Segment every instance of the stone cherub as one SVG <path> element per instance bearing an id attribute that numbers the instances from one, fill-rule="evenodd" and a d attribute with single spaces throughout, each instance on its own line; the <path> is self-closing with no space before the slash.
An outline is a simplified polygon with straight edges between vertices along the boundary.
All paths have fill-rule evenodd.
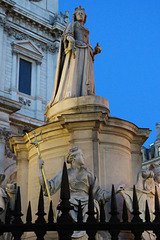
<path id="1" fill-rule="evenodd" d="M 95 87 L 93 65 L 95 55 L 101 53 L 101 48 L 98 42 L 94 50 L 92 48 L 89 41 L 89 30 L 86 28 L 84 26 L 87 16 L 84 9 L 80 6 L 76 8 L 73 14 L 73 21 L 70 23 L 68 25 L 62 36 L 60 45 L 58 58 L 57 62 L 57 66 L 53 93 L 51 101 L 47 107 L 48 109 L 55 103 L 67 98 L 71 98 L 89 95 L 95 95 Z"/>
<path id="2" fill-rule="evenodd" d="M 137 176 L 137 182 L 135 186 L 136 188 L 137 197 L 139 205 L 139 210 L 141 213 L 140 217 L 141 217 L 144 222 L 145 220 L 145 216 L 146 200 L 148 203 L 150 213 L 150 217 L 151 221 L 153 221 L 155 217 L 154 213 L 155 209 L 154 207 L 155 195 L 155 186 L 157 187 L 157 191 L 160 198 L 160 190 L 159 186 L 160 182 L 160 165 L 155 164 L 151 164 L 149 168 L 150 169 L 144 169 L 140 170 Z M 122 188 L 121 184 L 118 189 L 125 200 L 127 205 L 128 210 L 132 213 L 133 209 L 132 207 L 133 201 L 133 189 L 131 188 L 126 188 L 123 186 Z M 142 239 L 147 240 L 156 240 L 156 238 L 155 234 L 151 231 L 145 231 L 142 235 Z"/>
<path id="3" fill-rule="evenodd" d="M 82 209 L 83 213 L 83 221 L 86 221 L 88 208 L 89 190 L 90 185 L 92 185 L 93 189 L 94 202 L 95 206 L 95 210 L 98 214 L 99 212 L 99 207 L 98 202 L 102 201 L 105 202 L 111 199 L 111 193 L 101 188 L 98 183 L 97 177 L 94 176 L 84 165 L 84 157 L 82 152 L 78 147 L 74 147 L 69 150 L 69 152 L 67 158 L 67 163 L 68 163 L 72 166 L 68 169 L 68 173 L 70 192 L 70 202 L 74 209 L 70 211 L 70 213 L 72 217 L 76 222 L 77 220 L 77 212 L 78 208 L 79 200 L 81 200 Z M 51 195 L 52 195 L 57 192 L 61 185 L 62 172 L 59 172 L 54 178 L 49 181 L 48 182 L 49 190 Z M 46 188 L 41 169 L 42 169 L 43 161 L 42 159 L 39 159 L 40 179 L 40 183 L 42 186 L 46 196 L 47 196 Z M 74 238 L 78 238 L 83 237 L 85 233 L 84 231 L 78 231 L 80 232 L 75 231 L 72 237 Z"/>

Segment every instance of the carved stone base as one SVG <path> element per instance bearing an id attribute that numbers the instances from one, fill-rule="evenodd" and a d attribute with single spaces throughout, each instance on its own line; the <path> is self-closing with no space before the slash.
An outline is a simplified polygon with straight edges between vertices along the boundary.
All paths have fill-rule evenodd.
<path id="1" fill-rule="evenodd" d="M 45 116 L 48 123 L 58 119 L 58 117 L 62 115 L 62 113 L 65 114 L 79 113 L 96 112 L 105 112 L 108 116 L 109 114 L 109 104 L 107 99 L 103 97 L 97 96 L 82 96 L 82 97 L 66 99 L 53 105 L 53 106 L 46 111 Z"/>
<path id="2" fill-rule="evenodd" d="M 38 141 L 41 139 L 40 132 L 42 132 L 43 143 L 40 144 L 40 148 L 41 156 L 44 162 L 45 171 L 48 179 L 52 178 L 60 171 L 61 171 L 69 149 L 73 146 L 78 146 L 83 152 L 85 159 L 85 166 L 89 169 L 98 177 L 100 186 L 104 189 L 111 191 L 111 184 L 115 184 L 115 188 L 117 188 L 119 184 L 125 184 L 129 186 L 136 182 L 137 173 L 141 168 L 141 147 L 147 138 L 150 132 L 148 129 L 139 128 L 132 123 L 115 117 L 108 116 L 109 111 L 108 106 L 108 102 L 106 99 L 99 97 L 88 96 L 80 98 L 66 100 L 62 103 L 58 103 L 50 109 L 47 113 L 49 123 L 35 129 Z M 39 173 L 37 149 L 29 143 L 27 136 L 22 136 L 20 137 L 12 137 L 10 144 L 15 151 L 17 158 L 17 183 L 21 188 L 23 213 L 26 214 L 27 209 L 26 208 L 28 199 L 31 200 L 34 221 L 37 210 L 37 201 L 40 187 L 39 180 Z M 59 195 L 57 192 L 52 198 L 55 208 L 58 204 L 59 200 Z M 49 208 L 49 202 L 47 197 L 45 200 L 46 212 Z M 32 142 L 36 140 L 32 131 L 29 135 Z M 60 112 L 59 108 L 60 104 L 62 109 Z"/>

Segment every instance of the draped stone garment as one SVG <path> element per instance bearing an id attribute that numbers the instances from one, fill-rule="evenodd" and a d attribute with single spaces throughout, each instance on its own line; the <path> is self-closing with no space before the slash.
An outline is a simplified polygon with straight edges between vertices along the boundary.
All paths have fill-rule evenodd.
<path id="1" fill-rule="evenodd" d="M 57 63 L 57 67 L 56 71 L 54 87 L 52 98 L 49 107 L 50 107 L 55 103 L 67 98 L 72 98 L 82 96 L 91 95 L 95 95 L 95 87 L 93 67 L 93 50 L 89 42 L 89 30 L 79 23 L 80 22 L 75 21 L 70 23 L 69 24 L 66 29 L 62 36 L 59 51 Z M 71 45 L 67 38 L 68 37 L 72 37 L 74 44 L 71 48 Z"/>
<path id="2" fill-rule="evenodd" d="M 81 200 L 83 219 L 85 222 L 88 216 L 87 214 L 86 214 L 88 210 L 89 188 L 91 184 L 93 188 L 93 195 L 95 200 L 94 201 L 95 211 L 98 215 L 99 211 L 99 208 L 98 201 L 102 200 L 104 202 L 110 199 L 111 193 L 105 190 L 101 189 L 99 185 L 98 186 L 98 181 L 96 177 L 86 168 L 85 167 L 81 167 L 77 172 L 77 169 L 71 168 L 68 169 L 68 175 L 69 181 L 70 193 L 71 199 L 70 197 L 70 202 L 74 209 L 70 211 L 70 213 L 72 217 L 75 221 L 77 221 L 77 217 L 78 211 L 79 200 Z M 48 182 L 50 193 L 52 195 L 57 192 L 61 185 L 62 173 L 63 172 L 59 172 L 55 177 Z M 73 235 L 72 234 L 72 238 L 78 238 L 82 237 L 85 233 L 85 231 L 75 231 Z M 46 197 L 47 196 L 47 192 L 45 192 Z"/>

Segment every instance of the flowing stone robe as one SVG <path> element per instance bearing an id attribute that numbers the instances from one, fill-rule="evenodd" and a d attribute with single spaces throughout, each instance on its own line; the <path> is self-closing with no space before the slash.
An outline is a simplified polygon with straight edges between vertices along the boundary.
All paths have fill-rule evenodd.
<path id="1" fill-rule="evenodd" d="M 149 171 L 147 170 L 141 170 L 138 174 L 138 179 L 136 185 L 135 184 L 137 197 L 139 207 L 139 211 L 141 212 L 140 216 L 143 221 L 145 221 L 145 217 L 146 201 L 148 202 L 149 210 L 150 214 L 150 218 L 151 222 L 153 221 L 155 217 L 154 213 L 155 209 L 154 205 L 155 199 L 155 187 L 156 185 L 158 192 L 159 197 L 160 195 L 160 189 L 157 183 L 155 182 L 154 181 L 154 175 L 144 178 L 142 175 L 144 173 Z M 121 191 L 120 192 L 124 199 L 125 199 L 128 210 L 132 213 L 133 211 L 133 188 L 129 188 Z M 144 231 L 142 235 L 142 239 L 145 240 L 156 240 L 156 238 L 155 234 L 151 231 Z"/>
<path id="2" fill-rule="evenodd" d="M 99 207 L 98 202 L 101 200 L 105 202 L 110 199 L 111 195 L 111 193 L 105 190 L 101 189 L 98 183 L 97 177 L 93 176 L 93 175 L 87 168 L 83 167 L 82 166 L 78 172 L 73 168 L 70 168 L 66 171 L 68 171 L 69 184 L 70 189 L 70 193 L 71 199 L 70 197 L 70 202 L 74 209 L 70 211 L 70 213 L 72 217 L 76 222 L 77 220 L 77 216 L 78 210 L 79 200 L 81 200 L 83 219 L 83 221 L 86 221 L 88 215 L 86 214 L 88 210 L 89 188 L 91 184 L 93 188 L 94 203 L 95 207 L 95 211 L 99 216 Z M 61 186 L 62 172 L 59 172 L 55 177 L 48 182 L 50 193 L 52 195 L 58 191 L 58 190 Z M 72 238 L 79 238 L 85 235 L 85 231 L 75 231 L 73 235 L 72 234 Z M 46 197 L 47 196 L 47 192 L 45 192 Z"/>
<path id="3" fill-rule="evenodd" d="M 57 63 L 57 67 L 56 71 L 54 87 L 52 98 L 49 107 L 50 107 L 55 103 L 67 98 L 71 98 L 89 95 L 95 95 L 95 87 L 93 67 L 94 56 L 93 55 L 93 50 L 89 42 L 89 30 L 82 25 L 77 21 L 72 21 L 67 27 L 64 33 L 63 33 L 60 45 Z M 68 37 L 73 38 L 71 39 L 75 42 L 72 44 L 68 41 Z"/>

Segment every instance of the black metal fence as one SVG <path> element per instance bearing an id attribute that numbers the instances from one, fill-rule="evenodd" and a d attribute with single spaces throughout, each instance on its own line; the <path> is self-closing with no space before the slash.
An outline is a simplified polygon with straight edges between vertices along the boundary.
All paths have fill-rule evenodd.
<path id="1" fill-rule="evenodd" d="M 48 216 L 48 221 L 47 223 L 44 217 L 46 214 L 44 211 L 44 203 L 42 187 L 40 193 L 38 207 L 38 212 L 35 214 L 38 216 L 36 221 L 32 224 L 32 216 L 31 205 L 29 201 L 26 219 L 26 223 L 23 223 L 22 219 L 21 206 L 20 189 L 18 186 L 17 196 L 15 204 L 15 210 L 12 217 L 9 205 L 6 212 L 5 223 L 0 222 L 0 232 L 1 236 L 4 232 L 11 232 L 15 240 L 20 240 L 24 232 L 34 232 L 38 240 L 43 240 L 45 236 L 48 231 L 57 231 L 59 236 L 59 240 L 70 240 L 72 235 L 74 231 L 79 230 L 85 230 L 88 236 L 88 240 L 95 240 L 95 236 L 98 231 L 109 231 L 112 240 L 117 240 L 120 232 L 124 230 L 131 231 L 133 234 L 136 240 L 140 240 L 143 232 L 149 230 L 153 231 L 156 235 L 158 240 L 160 237 L 160 210 L 158 194 L 156 189 L 155 196 L 155 220 L 152 222 L 150 222 L 150 216 L 148 204 L 146 201 L 145 222 L 143 222 L 139 215 L 140 215 L 136 193 L 135 186 L 133 189 L 133 218 L 129 223 L 128 218 L 127 208 L 124 200 L 123 206 L 122 221 L 119 220 L 118 216 L 116 198 L 114 189 L 114 185 L 112 188 L 110 219 L 107 223 L 105 220 L 105 216 L 104 207 L 101 202 L 100 209 L 100 219 L 98 222 L 95 216 L 94 207 L 94 201 L 92 191 L 92 187 L 90 187 L 89 194 L 88 214 L 88 218 L 86 222 L 83 222 L 81 203 L 79 200 L 79 206 L 78 211 L 77 222 L 73 221 L 73 220 L 69 213 L 72 207 L 69 201 L 70 195 L 66 165 L 64 164 L 63 172 L 62 176 L 61 193 L 61 201 L 58 208 L 61 212 L 60 216 L 57 220 L 57 222 L 54 222 L 53 211 L 51 201 Z"/>

